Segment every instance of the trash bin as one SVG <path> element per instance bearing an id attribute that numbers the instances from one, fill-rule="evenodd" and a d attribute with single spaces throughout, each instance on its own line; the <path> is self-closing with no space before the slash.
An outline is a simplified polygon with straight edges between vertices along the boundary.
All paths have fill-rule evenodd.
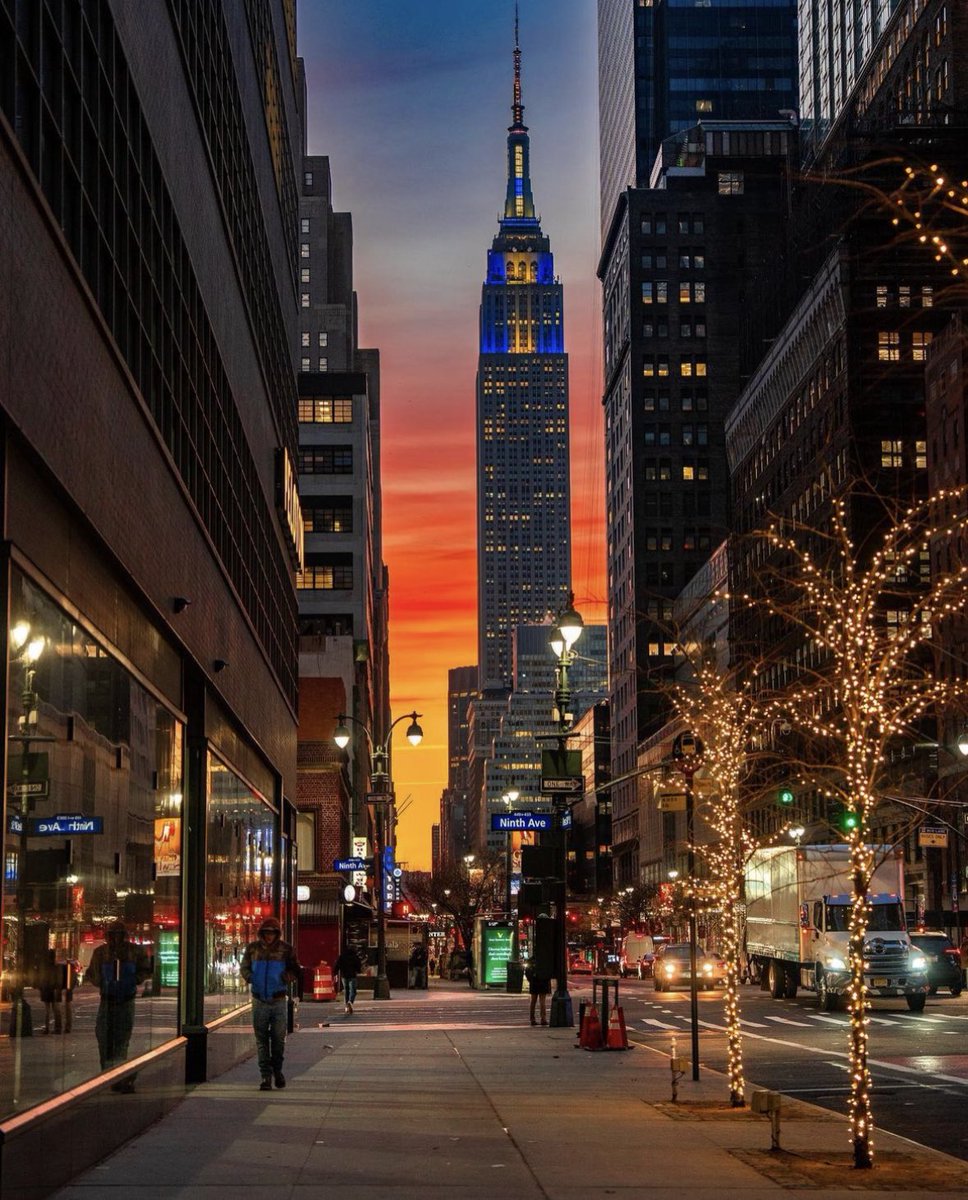
<path id="1" fill-rule="evenodd" d="M 523 991 L 524 968 L 522 961 L 508 960 L 507 965 L 506 992 L 519 994 Z"/>

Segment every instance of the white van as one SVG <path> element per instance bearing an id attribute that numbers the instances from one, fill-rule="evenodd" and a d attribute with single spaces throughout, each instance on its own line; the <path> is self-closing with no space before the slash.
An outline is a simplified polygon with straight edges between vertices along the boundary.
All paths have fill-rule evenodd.
<path id="1" fill-rule="evenodd" d="M 634 933 L 628 933 L 623 941 L 620 962 L 620 974 L 624 978 L 634 974 L 641 980 L 652 974 L 652 966 L 655 954 L 655 939 L 650 935 Z"/>

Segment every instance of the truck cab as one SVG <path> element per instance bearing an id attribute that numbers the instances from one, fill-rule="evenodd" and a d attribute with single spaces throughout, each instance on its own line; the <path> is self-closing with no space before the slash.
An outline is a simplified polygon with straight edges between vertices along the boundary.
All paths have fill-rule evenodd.
<path id="1" fill-rule="evenodd" d="M 928 987 L 926 959 L 912 945 L 905 929 L 903 900 L 895 893 L 869 894 L 870 913 L 864 942 L 865 984 L 870 997 L 906 997 L 911 1011 L 923 1011 Z M 803 960 L 814 962 L 815 982 L 821 1008 L 829 1010 L 837 1006 L 840 997 L 848 993 L 850 980 L 849 945 L 852 898 L 849 893 L 827 895 L 813 902 L 804 947 Z"/>

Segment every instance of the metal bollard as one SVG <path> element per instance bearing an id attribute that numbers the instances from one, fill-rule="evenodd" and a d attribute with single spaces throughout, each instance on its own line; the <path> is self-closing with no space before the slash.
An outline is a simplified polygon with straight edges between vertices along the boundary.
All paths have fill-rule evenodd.
<path id="1" fill-rule="evenodd" d="M 683 1077 L 684 1071 L 684 1061 L 677 1055 L 677 1049 L 676 1040 L 674 1036 L 671 1040 L 670 1068 L 671 1072 L 672 1103 L 676 1103 L 678 1098 L 678 1082 Z"/>

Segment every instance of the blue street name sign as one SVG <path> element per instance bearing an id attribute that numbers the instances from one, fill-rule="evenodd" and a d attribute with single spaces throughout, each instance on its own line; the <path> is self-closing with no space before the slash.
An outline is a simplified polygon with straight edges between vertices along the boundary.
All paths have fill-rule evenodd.
<path id="1" fill-rule="evenodd" d="M 343 859 L 335 859 L 333 862 L 333 871 L 363 871 L 368 869 L 369 863 L 368 859 L 357 857 L 352 857 Z"/>
<path id="2" fill-rule="evenodd" d="M 542 813 L 527 811 L 520 811 L 511 813 L 491 813 L 491 831 L 536 831 L 551 830 L 553 826 L 553 819 L 551 813 Z"/>
<path id="3" fill-rule="evenodd" d="M 103 817 L 88 817 L 83 814 L 58 814 L 53 817 L 33 819 L 29 825 L 29 836 L 71 836 L 103 833 Z"/>

